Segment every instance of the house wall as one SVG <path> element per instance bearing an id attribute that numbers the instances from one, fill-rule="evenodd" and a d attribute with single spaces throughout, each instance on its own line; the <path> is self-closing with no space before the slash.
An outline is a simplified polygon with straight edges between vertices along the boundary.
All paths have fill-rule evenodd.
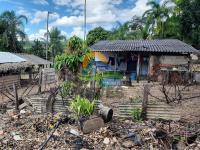
<path id="1" fill-rule="evenodd" d="M 188 60 L 189 61 L 187 56 L 160 56 L 159 60 L 160 64 L 173 65 L 175 65 L 188 64 Z"/>

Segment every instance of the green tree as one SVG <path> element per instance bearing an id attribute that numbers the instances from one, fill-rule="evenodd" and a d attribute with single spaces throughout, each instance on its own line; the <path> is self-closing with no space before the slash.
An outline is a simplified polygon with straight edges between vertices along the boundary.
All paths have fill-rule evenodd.
<path id="1" fill-rule="evenodd" d="M 84 44 L 82 39 L 76 36 L 71 37 L 67 42 L 66 49 L 67 54 L 68 53 L 78 53 L 76 52 L 81 53 L 83 50 L 83 44 Z"/>
<path id="2" fill-rule="evenodd" d="M 40 57 L 45 58 L 45 47 L 44 43 L 43 43 L 37 39 L 38 40 L 34 40 L 34 42 L 30 50 L 30 54 L 31 53 Z"/>
<path id="3" fill-rule="evenodd" d="M 56 55 L 62 54 L 64 50 L 64 48 L 62 44 L 62 41 L 66 39 L 66 37 L 62 35 L 61 36 L 61 31 L 57 28 L 52 28 L 50 32 L 49 33 L 50 40 L 49 47 L 51 54 L 52 58 L 54 59 Z"/>
<path id="4" fill-rule="evenodd" d="M 186 0 L 174 0 L 177 6 L 177 14 L 179 18 L 180 29 L 181 37 L 182 40 L 192 43 L 195 47 L 200 48 L 200 1 L 198 0 L 194 0 L 190 1 Z"/>
<path id="5" fill-rule="evenodd" d="M 101 40 L 107 40 L 109 36 L 109 31 L 107 31 L 103 28 L 102 27 L 99 27 L 95 28 L 93 30 L 89 31 L 89 33 L 87 35 L 87 45 L 90 46 L 97 42 Z"/>
<path id="6" fill-rule="evenodd" d="M 147 19 L 146 23 L 149 24 L 149 32 L 155 37 L 164 38 L 164 24 L 168 17 L 169 19 L 169 17 L 170 12 L 173 10 L 173 7 L 169 7 L 168 5 L 171 1 L 172 0 L 167 0 L 162 3 L 164 4 L 160 4 L 158 1 L 154 0 L 150 0 L 152 1 L 147 2 L 147 5 L 151 7 L 150 9 L 145 12 L 144 11 L 143 18 L 147 18 Z"/>
<path id="7" fill-rule="evenodd" d="M 110 36 L 109 35 L 109 40 L 123 40 L 127 39 L 127 35 L 129 30 L 129 23 L 127 22 L 123 24 L 122 24 L 119 22 L 117 22 L 117 26 L 112 30 Z"/>
<path id="8" fill-rule="evenodd" d="M 13 11 L 4 11 L 0 16 L 0 20 L 1 24 L 3 24 L 5 28 L 0 32 L 3 32 L 2 35 L 1 41 L 3 45 L 3 46 L 7 51 L 16 52 L 21 52 L 23 47 L 21 45 L 23 41 L 26 37 L 26 35 L 23 29 L 24 25 L 24 23 L 27 23 L 27 17 L 23 15 L 16 16 L 15 12 Z"/>

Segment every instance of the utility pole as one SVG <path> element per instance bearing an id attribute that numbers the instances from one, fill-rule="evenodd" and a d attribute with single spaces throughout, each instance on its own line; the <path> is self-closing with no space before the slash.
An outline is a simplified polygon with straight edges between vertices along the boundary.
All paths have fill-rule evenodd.
<path id="1" fill-rule="evenodd" d="M 47 31 L 46 40 L 46 61 L 48 58 L 48 36 L 49 32 L 48 28 L 49 20 L 49 15 L 53 12 L 49 12 L 48 10 L 47 15 L 47 23 L 46 27 Z"/>
<path id="2" fill-rule="evenodd" d="M 86 0 L 85 0 L 84 7 L 84 42 L 86 42 Z"/>

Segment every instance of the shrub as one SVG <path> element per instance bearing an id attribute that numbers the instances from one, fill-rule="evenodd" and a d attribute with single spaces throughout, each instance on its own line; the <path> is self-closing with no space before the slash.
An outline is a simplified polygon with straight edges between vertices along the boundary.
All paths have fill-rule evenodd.
<path id="1" fill-rule="evenodd" d="M 134 108 L 131 112 L 131 114 L 134 120 L 139 121 L 143 120 L 142 119 L 141 116 L 142 110 L 139 108 Z"/>
<path id="2" fill-rule="evenodd" d="M 64 97 L 69 96 L 73 94 L 73 90 L 75 85 L 71 82 L 69 81 L 65 81 L 61 84 L 60 93 L 62 97 Z"/>
<path id="3" fill-rule="evenodd" d="M 76 96 L 74 100 L 71 102 L 70 107 L 70 111 L 74 113 L 77 118 L 86 117 L 90 116 L 93 113 L 94 109 L 94 101 L 92 102 L 91 103 L 88 99 L 80 97 L 81 96 Z"/>

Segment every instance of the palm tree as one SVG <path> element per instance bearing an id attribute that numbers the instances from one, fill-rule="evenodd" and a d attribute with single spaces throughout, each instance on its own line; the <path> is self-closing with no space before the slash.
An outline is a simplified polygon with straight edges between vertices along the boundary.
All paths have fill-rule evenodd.
<path id="1" fill-rule="evenodd" d="M 19 52 L 21 51 L 21 49 L 18 41 L 20 40 L 23 41 L 26 37 L 26 35 L 23 29 L 24 27 L 24 21 L 26 24 L 28 20 L 26 16 L 22 15 L 16 16 L 15 12 L 13 11 L 6 11 L 2 13 L 0 17 L 1 21 L 5 23 L 3 24 L 6 24 L 6 28 L 3 33 L 2 40 L 3 38 L 3 42 L 6 46 L 6 47 L 10 49 L 10 51 Z"/>
<path id="2" fill-rule="evenodd" d="M 65 40 L 66 38 L 65 36 L 61 35 L 61 31 L 57 28 L 52 28 L 50 32 L 49 33 L 50 41 L 49 46 L 52 56 L 53 60 L 54 59 L 56 55 L 61 54 L 63 51 L 63 47 L 62 40 Z"/>
<path id="3" fill-rule="evenodd" d="M 148 27 L 150 27 L 149 31 L 152 35 L 156 35 L 161 38 L 162 37 L 164 37 L 163 33 L 164 27 L 164 23 L 170 15 L 170 11 L 171 13 L 173 9 L 173 7 L 166 6 L 171 2 L 172 2 L 171 0 L 167 0 L 162 3 L 164 4 L 161 4 L 154 0 L 152 0 L 147 3 L 148 6 L 151 6 L 151 8 L 145 12 L 144 11 L 143 18 L 147 18 L 147 22 L 145 22 L 151 26 Z"/>

